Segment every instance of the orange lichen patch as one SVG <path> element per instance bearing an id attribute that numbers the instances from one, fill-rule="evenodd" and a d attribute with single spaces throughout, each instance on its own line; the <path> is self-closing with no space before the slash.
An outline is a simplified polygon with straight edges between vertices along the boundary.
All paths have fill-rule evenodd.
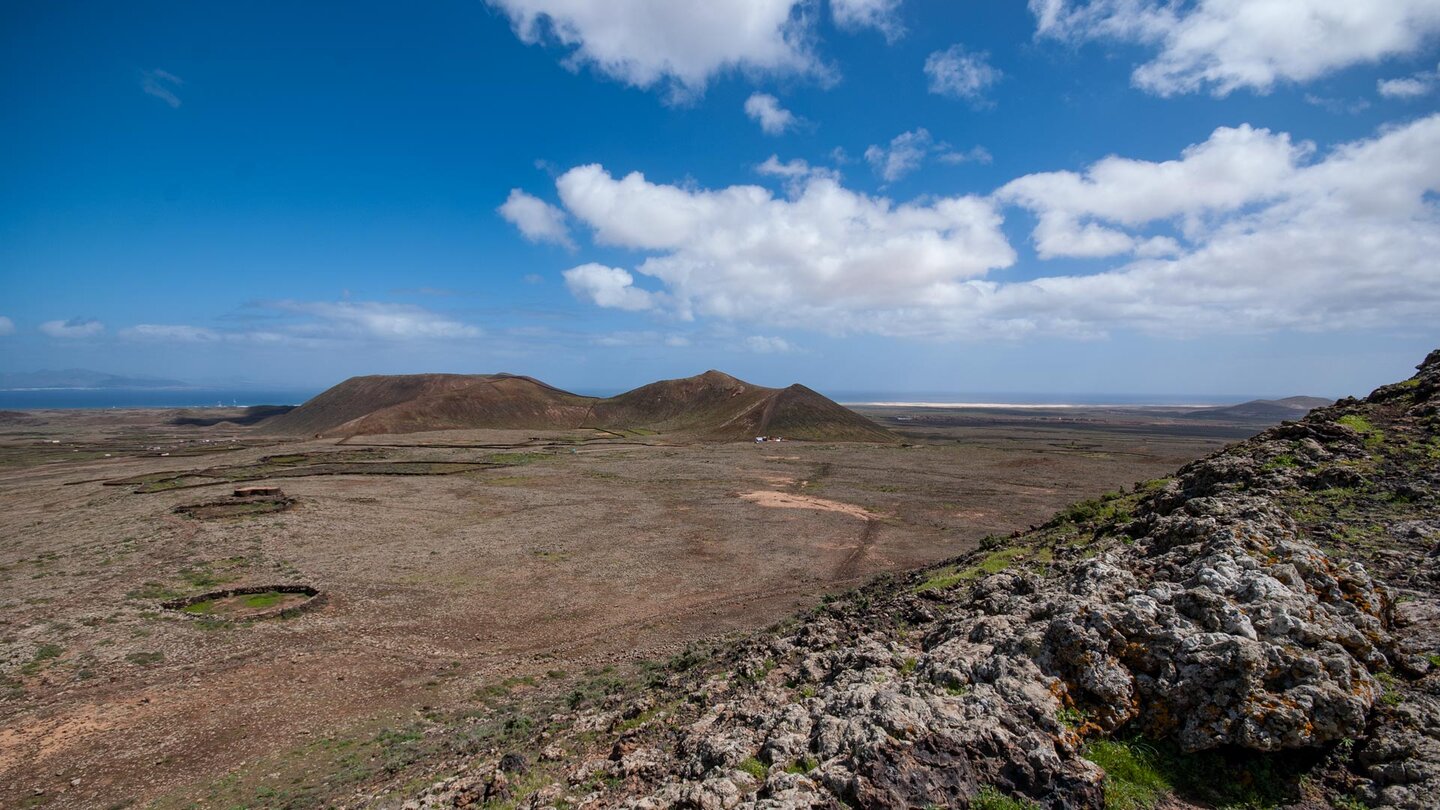
<path id="1" fill-rule="evenodd" d="M 1086 723 L 1082 730 L 1083 732 L 1108 733 L 1118 728 L 1139 715 L 1140 711 L 1139 697 L 1132 692 L 1123 706 L 1117 705 L 1103 706 L 1095 713 L 1095 719 Z"/>
<path id="2" fill-rule="evenodd" d="M 1127 664 L 1132 664 L 1142 660 L 1150 653 L 1150 649 L 1148 645 L 1139 641 L 1133 640 L 1129 640 L 1123 646 L 1118 656 L 1121 661 Z"/>
<path id="3" fill-rule="evenodd" d="M 1150 704 L 1147 721 L 1147 732 L 1155 736 L 1164 736 L 1173 732 L 1179 725 L 1178 721 L 1169 710 L 1169 706 L 1162 702 Z"/>
<path id="4" fill-rule="evenodd" d="M 760 506 L 772 508 L 806 509 L 835 512 L 866 520 L 877 518 L 876 514 L 859 506 L 815 497 L 770 491 L 757 491 L 739 494 L 740 498 Z"/>
<path id="5" fill-rule="evenodd" d="M 1046 686 L 1047 690 L 1064 706 L 1072 705 L 1067 684 L 1061 680 L 1052 678 L 1047 681 Z"/>

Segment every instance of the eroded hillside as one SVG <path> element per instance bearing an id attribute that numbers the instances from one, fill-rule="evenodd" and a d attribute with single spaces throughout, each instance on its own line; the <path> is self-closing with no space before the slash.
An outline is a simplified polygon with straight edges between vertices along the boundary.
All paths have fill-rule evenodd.
<path id="1" fill-rule="evenodd" d="M 611 431 L 678 434 L 690 440 L 730 441 L 764 435 L 823 441 L 894 442 L 897 437 L 870 420 L 799 384 L 780 389 L 755 385 L 713 370 L 692 377 L 659 381 L 613 397 L 599 398 L 572 394 L 529 377 L 507 374 L 483 375 L 434 374 L 355 377 L 336 385 L 299 407 L 265 422 L 265 431 L 275 434 L 344 437 L 467 429 L 565 430 L 587 428 Z"/>

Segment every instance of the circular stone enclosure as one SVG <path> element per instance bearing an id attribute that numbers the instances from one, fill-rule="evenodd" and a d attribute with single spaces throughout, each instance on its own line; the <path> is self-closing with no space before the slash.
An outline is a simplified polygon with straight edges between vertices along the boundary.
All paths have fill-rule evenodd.
<path id="1" fill-rule="evenodd" d="M 191 618 L 240 622 L 248 622 L 293 616 L 318 606 L 324 601 L 324 593 L 310 585 L 260 585 L 231 588 L 161 602 L 161 607 Z"/>
<path id="2" fill-rule="evenodd" d="M 291 498 L 270 499 L 232 499 L 180 505 L 175 507 L 172 511 L 195 519 L 206 520 L 246 517 L 279 512 L 290 509 L 296 502 Z"/>

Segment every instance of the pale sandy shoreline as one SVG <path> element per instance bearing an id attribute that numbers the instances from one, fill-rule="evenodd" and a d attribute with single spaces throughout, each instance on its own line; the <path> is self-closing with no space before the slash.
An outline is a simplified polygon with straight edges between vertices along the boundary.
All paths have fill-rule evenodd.
<path id="1" fill-rule="evenodd" d="M 1090 409 L 1200 409 L 1226 406 L 1222 405 L 1185 403 L 1165 404 L 1084 403 L 1042 403 L 964 402 L 893 401 L 875 402 L 844 402 L 838 403 L 847 407 L 925 408 L 955 409 L 960 408 L 1010 409 L 1041 410 Z"/>

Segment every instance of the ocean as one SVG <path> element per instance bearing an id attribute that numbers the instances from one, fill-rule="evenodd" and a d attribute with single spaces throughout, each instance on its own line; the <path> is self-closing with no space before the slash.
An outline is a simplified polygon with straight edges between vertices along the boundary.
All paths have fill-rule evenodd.
<path id="1" fill-rule="evenodd" d="M 318 390 L 272 389 L 223 389 L 201 388 L 129 389 L 107 388 L 83 389 L 58 389 L 22 389 L 0 390 L 0 409 L 16 410 L 33 409 L 181 408 L 228 407 L 259 405 L 298 405 L 317 394 Z"/>

